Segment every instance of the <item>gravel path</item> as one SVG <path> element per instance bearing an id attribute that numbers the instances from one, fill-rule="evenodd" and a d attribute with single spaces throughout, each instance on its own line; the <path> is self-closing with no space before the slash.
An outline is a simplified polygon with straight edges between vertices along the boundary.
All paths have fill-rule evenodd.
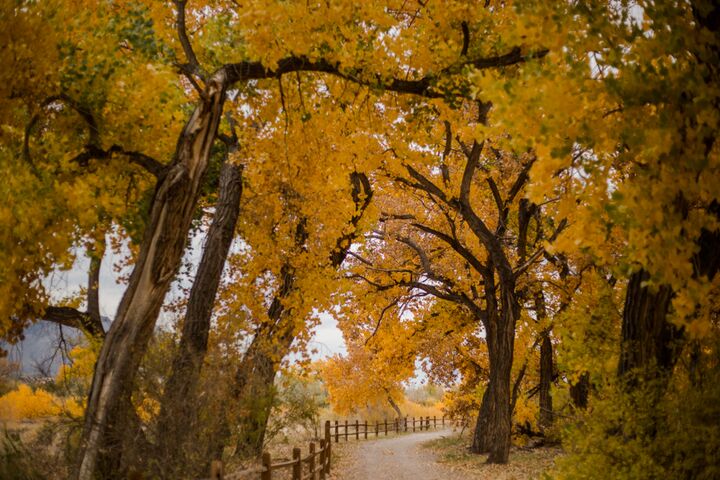
<path id="1" fill-rule="evenodd" d="M 371 441 L 359 441 L 349 452 L 348 458 L 343 461 L 336 473 L 336 478 L 346 480 L 382 479 L 403 480 L 445 480 L 455 478 L 455 474 L 448 468 L 436 462 L 436 458 L 431 450 L 421 448 L 420 444 L 449 434 L 451 430 L 440 430 L 428 432 L 415 433 Z"/>

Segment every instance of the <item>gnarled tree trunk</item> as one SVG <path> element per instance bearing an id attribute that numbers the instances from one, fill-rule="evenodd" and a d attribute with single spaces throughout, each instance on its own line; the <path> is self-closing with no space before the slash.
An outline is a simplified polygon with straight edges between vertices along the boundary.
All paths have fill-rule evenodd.
<path id="1" fill-rule="evenodd" d="M 196 208 L 199 189 L 208 164 L 211 148 L 216 137 L 225 99 L 226 81 L 223 71 L 209 79 L 203 96 L 180 136 L 174 161 L 159 179 L 151 207 L 150 215 L 136 263 L 112 325 L 98 357 L 86 411 L 78 478 L 82 480 L 90 480 L 98 473 L 104 478 L 118 478 L 123 476 L 123 443 L 133 441 L 123 437 L 127 429 L 123 428 L 130 416 L 132 388 L 137 370 L 145 351 L 166 294 L 180 264 L 193 214 Z"/>
<path id="2" fill-rule="evenodd" d="M 519 314 L 519 306 L 514 289 L 514 279 L 502 286 L 500 290 L 501 304 L 499 315 L 489 315 L 486 324 L 486 337 L 490 366 L 489 371 L 490 375 L 488 387 L 484 395 L 476 426 L 472 449 L 473 453 L 488 453 L 488 463 L 508 463 L 511 440 L 511 377 L 514 349 L 515 322 Z M 486 284 L 486 298 L 491 299 L 488 303 L 488 312 L 492 309 L 496 292 L 490 284 Z"/>

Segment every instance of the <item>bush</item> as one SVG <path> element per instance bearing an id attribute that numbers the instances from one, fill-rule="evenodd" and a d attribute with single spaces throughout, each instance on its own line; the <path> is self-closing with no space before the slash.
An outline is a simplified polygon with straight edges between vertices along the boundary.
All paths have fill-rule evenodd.
<path id="1" fill-rule="evenodd" d="M 569 454 L 560 460 L 552 476 L 558 479 L 689 479 L 708 480 L 720 478 L 720 376 L 715 372 L 714 378 L 709 378 L 701 385 L 691 385 L 686 380 L 675 378 L 667 389 L 662 385 L 648 383 L 629 393 L 615 386 L 607 387 L 602 397 L 595 399 L 581 421 L 566 428 L 564 443 Z"/>

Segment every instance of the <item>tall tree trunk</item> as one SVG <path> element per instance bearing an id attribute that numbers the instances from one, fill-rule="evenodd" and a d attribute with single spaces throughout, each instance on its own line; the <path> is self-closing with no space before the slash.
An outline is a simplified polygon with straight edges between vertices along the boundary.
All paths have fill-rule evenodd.
<path id="1" fill-rule="evenodd" d="M 541 334 L 539 376 L 539 418 L 538 423 L 541 431 L 550 426 L 553 420 L 553 412 L 551 390 L 551 386 L 553 378 L 553 348 L 550 333 L 550 327 L 543 326 Z M 547 317 L 547 313 L 544 294 L 542 290 L 538 290 L 535 295 L 535 304 L 536 316 L 539 323 L 545 321 Z"/>
<path id="2" fill-rule="evenodd" d="M 243 456 L 259 456 L 262 452 L 269 419 L 275 400 L 276 392 L 274 382 L 278 369 L 279 361 L 273 359 L 273 355 L 260 349 L 244 361 L 242 367 L 243 371 L 242 390 L 235 398 L 243 413 L 238 420 L 238 426 L 237 452 Z"/>
<path id="3" fill-rule="evenodd" d="M 546 329 L 542 334 L 543 337 L 540 348 L 540 384 L 539 393 L 539 425 L 542 430 L 551 426 L 553 421 L 553 408 L 551 392 L 551 388 L 553 377 L 553 347 L 550 334 L 550 330 Z"/>
<path id="4" fill-rule="evenodd" d="M 132 388 L 138 367 L 145 352 L 166 294 L 181 262 L 193 214 L 196 208 L 199 189 L 207 167 L 212 145 L 216 137 L 225 99 L 226 81 L 225 75 L 222 71 L 209 79 L 204 94 L 181 134 L 174 160 L 158 181 L 142 243 L 130 280 L 97 361 L 86 410 L 78 475 L 79 480 L 90 480 L 98 473 L 106 479 L 123 477 L 123 442 L 133 442 L 127 435 Z"/>
<path id="5" fill-rule="evenodd" d="M 570 394 L 574 407 L 583 410 L 587 408 L 590 388 L 590 381 L 588 372 L 582 373 L 577 382 L 570 384 Z"/>
<path id="6" fill-rule="evenodd" d="M 90 256 L 90 265 L 88 273 L 87 300 L 87 312 L 90 322 L 94 326 L 93 330 L 90 334 L 97 337 L 103 337 L 105 333 L 100 312 L 99 291 L 99 285 L 100 271 L 106 248 L 105 232 L 103 230 L 94 247 L 88 252 Z"/>
<path id="7" fill-rule="evenodd" d="M 486 323 L 486 336 L 489 358 L 489 384 L 484 396 L 476 426 L 472 449 L 474 453 L 489 453 L 487 463 L 508 463 L 511 440 L 511 378 L 514 350 L 515 323 L 520 311 L 515 294 L 513 281 L 501 286 L 500 294 L 501 300 L 500 315 L 491 316 Z M 494 298 L 495 291 L 488 292 L 488 288 L 495 289 L 486 285 L 486 298 Z M 491 293 L 493 297 L 488 297 L 487 293 Z M 492 302 L 487 309 L 491 308 Z"/>
<path id="8" fill-rule="evenodd" d="M 242 166 L 225 163 L 221 169 L 219 183 L 219 196 L 212 223 L 208 231 L 202 256 L 190 294 L 178 349 L 173 360 L 172 370 L 163 393 L 158 423 L 159 457 L 180 467 L 189 452 L 186 443 L 197 432 L 197 387 L 203 362 L 207 351 L 211 317 L 216 296 L 225 263 L 233 238 L 240 210 L 239 206 L 242 190 Z"/>
<path id="9" fill-rule="evenodd" d="M 490 383 L 494 385 L 491 389 L 490 421 L 488 426 L 490 439 L 488 463 L 496 463 L 503 464 L 508 462 L 511 439 L 511 377 L 514 349 L 515 324 L 518 314 L 518 305 L 515 296 L 514 288 L 508 285 L 501 285 L 502 315 L 496 332 L 490 332 L 490 337 L 494 337 L 490 343 L 495 345 L 489 349 L 490 355 Z"/>
<path id="10" fill-rule="evenodd" d="M 667 373 L 673 366 L 676 358 L 677 344 L 681 334 L 678 328 L 667 321 L 667 316 L 673 294 L 671 287 L 664 284 L 654 291 L 642 284 L 649 279 L 649 274 L 643 269 L 631 275 L 627 288 L 622 322 L 621 341 L 621 350 L 618 371 L 619 377 L 628 378 L 630 374 L 642 376 Z M 630 379 L 630 384 L 635 384 L 635 379 Z"/>

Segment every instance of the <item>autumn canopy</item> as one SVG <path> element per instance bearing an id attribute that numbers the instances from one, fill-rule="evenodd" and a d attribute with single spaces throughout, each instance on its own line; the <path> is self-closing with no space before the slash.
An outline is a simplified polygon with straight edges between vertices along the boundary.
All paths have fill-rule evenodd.
<path id="1" fill-rule="evenodd" d="M 73 391 L 74 433 L 66 435 L 67 474 L 75 478 L 200 478 L 214 458 L 254 458 L 264 450 L 275 417 L 293 410 L 276 402 L 287 377 L 317 378 L 337 415 L 349 415 L 380 403 L 401 417 L 409 380 L 418 376 L 445 389 L 443 414 L 471 420 L 471 451 L 501 465 L 513 460 L 512 443 L 529 436 L 560 445 L 566 454 L 550 474 L 555 478 L 716 478 L 720 452 L 720 149 L 720 8 L 714 0 L 606 1 L 333 0 L 329 1 L 227 0 L 0 0 L 0 332 L 6 352 L 35 321 L 81 330 L 85 337 L 72 363 L 56 381 Z M 313 333 L 323 318 L 334 317 L 344 338 L 344 353 L 319 360 L 311 353 Z M 115 267 L 124 290 L 118 306 L 103 323 L 103 272 Z M 63 290 L 48 279 L 83 265 L 84 281 Z M 36 398 L 24 383 L 13 398 Z"/>

